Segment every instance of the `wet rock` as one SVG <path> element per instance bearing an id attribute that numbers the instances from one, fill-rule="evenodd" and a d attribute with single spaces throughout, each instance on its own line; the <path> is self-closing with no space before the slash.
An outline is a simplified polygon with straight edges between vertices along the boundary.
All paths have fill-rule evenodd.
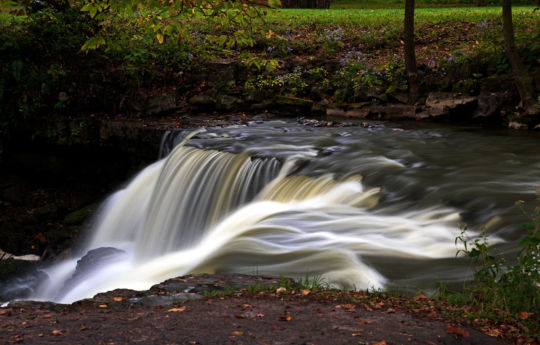
<path id="1" fill-rule="evenodd" d="M 272 101 L 268 101 L 270 100 L 259 103 L 257 103 L 253 104 L 249 107 L 251 111 L 261 111 L 266 110 L 272 107 L 273 105 Z"/>
<path id="2" fill-rule="evenodd" d="M 177 109 L 176 96 L 172 93 L 164 93 L 164 94 L 152 96 L 147 101 L 147 105 L 143 112 L 147 115 L 156 115 L 160 114 L 169 113 Z"/>
<path id="3" fill-rule="evenodd" d="M 528 125 L 524 123 L 522 123 L 515 121 L 510 121 L 508 124 L 508 128 L 518 130 L 526 130 L 528 129 Z"/>
<path id="4" fill-rule="evenodd" d="M 369 114 L 368 118 L 372 119 L 391 120 L 403 120 L 416 119 L 416 107 L 412 105 L 394 104 L 390 104 L 386 105 L 372 105 L 368 107 Z"/>
<path id="5" fill-rule="evenodd" d="M 96 268 L 105 264 L 109 264 L 115 261 L 122 259 L 126 254 L 124 251 L 113 247 L 102 247 L 88 251 L 82 258 L 78 260 L 75 270 L 71 278 L 67 280 L 63 287 L 59 293 L 60 297 L 67 291 L 68 291 L 78 283 L 86 276 Z"/>
<path id="6" fill-rule="evenodd" d="M 275 106 L 286 108 L 291 111 L 297 111 L 301 112 L 310 111 L 312 107 L 313 101 L 309 99 L 300 98 L 292 96 L 277 96 L 275 100 Z"/>
<path id="7" fill-rule="evenodd" d="M 267 120 L 268 118 L 267 114 L 265 113 L 260 113 L 262 114 L 258 114 L 252 117 L 252 120 L 255 121 L 261 122 Z"/>
<path id="8" fill-rule="evenodd" d="M 217 108 L 221 110 L 231 110 L 235 108 L 235 106 L 241 103 L 240 99 L 236 97 L 228 95 L 219 95 L 217 98 Z"/>
<path id="9" fill-rule="evenodd" d="M 314 115 L 325 115 L 327 112 L 328 101 L 324 100 L 323 101 L 314 103 L 311 109 L 311 113 Z M 327 102 L 322 102 L 325 101 Z"/>
<path id="10" fill-rule="evenodd" d="M 250 92 L 249 93 L 245 98 L 247 102 L 252 103 L 259 103 L 265 100 L 265 99 L 268 95 L 262 91 L 260 90 L 254 90 Z"/>
<path id="11" fill-rule="evenodd" d="M 189 98 L 188 102 L 190 105 L 201 106 L 214 106 L 216 102 L 214 98 L 209 95 L 201 94 Z"/>
<path id="12" fill-rule="evenodd" d="M 96 203 L 70 213 L 64 218 L 64 224 L 69 225 L 78 225 L 82 224 L 93 214 L 97 207 Z"/>
<path id="13" fill-rule="evenodd" d="M 507 94 L 503 92 L 490 92 L 482 91 L 478 97 L 478 106 L 472 117 L 477 119 L 491 117 L 500 115 L 501 110 L 508 98 Z"/>
<path id="14" fill-rule="evenodd" d="M 29 297 L 39 290 L 41 284 L 49 280 L 48 275 L 44 272 L 40 270 L 36 270 L 21 277 L 10 280 L 6 283 L 0 283 L 0 301 L 10 301 L 16 299 L 23 299 Z"/>
<path id="15" fill-rule="evenodd" d="M 328 107 L 326 111 L 326 115 L 329 117 L 346 117 L 346 113 L 344 109 L 339 108 L 335 107 Z"/>
<path id="16" fill-rule="evenodd" d="M 466 96 L 454 93 L 438 92 L 430 92 L 426 101 L 427 111 L 430 117 L 439 117 L 443 116 L 462 117 L 471 113 L 475 109 L 478 102 L 478 98 L 471 96 Z"/>

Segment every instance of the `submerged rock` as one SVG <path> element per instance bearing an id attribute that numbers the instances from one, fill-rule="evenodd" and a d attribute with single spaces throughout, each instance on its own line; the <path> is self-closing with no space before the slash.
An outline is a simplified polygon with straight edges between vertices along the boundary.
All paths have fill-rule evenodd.
<path id="1" fill-rule="evenodd" d="M 49 276 L 41 270 L 35 270 L 21 277 L 15 278 L 5 283 L 0 283 L 0 301 L 10 301 L 16 299 L 22 299 L 27 298 L 37 292 L 42 284 L 49 280 Z"/>
<path id="2" fill-rule="evenodd" d="M 80 282 L 91 272 L 97 268 L 106 264 L 108 264 L 121 259 L 127 254 L 122 250 L 111 247 L 103 247 L 88 251 L 82 258 L 78 260 L 75 270 L 71 278 L 67 280 L 57 296 L 62 296 L 67 291 L 68 291 Z"/>

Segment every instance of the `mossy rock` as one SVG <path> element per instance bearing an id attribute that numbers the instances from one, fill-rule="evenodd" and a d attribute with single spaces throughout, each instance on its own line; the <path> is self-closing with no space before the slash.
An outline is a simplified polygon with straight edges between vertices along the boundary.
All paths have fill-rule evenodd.
<path id="1" fill-rule="evenodd" d="M 64 224 L 69 225 L 79 225 L 83 223 L 89 216 L 93 214 L 97 207 L 96 203 L 85 207 L 81 209 L 75 211 L 67 215 L 64 219 Z"/>
<path id="2" fill-rule="evenodd" d="M 275 100 L 275 104 L 282 106 L 288 106 L 302 108 L 310 109 L 313 105 L 313 101 L 309 99 L 300 98 L 292 96 L 277 96 Z"/>

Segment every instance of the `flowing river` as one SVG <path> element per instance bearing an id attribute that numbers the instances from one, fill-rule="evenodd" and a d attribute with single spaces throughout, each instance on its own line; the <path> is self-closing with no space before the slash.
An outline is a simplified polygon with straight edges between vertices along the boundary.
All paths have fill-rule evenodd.
<path id="1" fill-rule="evenodd" d="M 526 221 L 514 203 L 518 200 L 533 203 L 540 180 L 540 136 L 536 133 L 521 133 L 463 128 L 424 127 L 403 129 L 390 123 L 365 129 L 361 126 L 318 128 L 293 122 L 269 121 L 250 124 L 246 127 L 212 128 L 193 133 L 188 131 L 169 133 L 164 137 L 161 153 L 163 158 L 141 171 L 131 182 L 108 198 L 95 217 L 92 232 L 79 256 L 45 269 L 49 278 L 31 298 L 66 303 L 117 288 L 145 289 L 168 278 L 191 273 L 232 272 L 318 278 L 335 287 L 362 289 L 396 287 L 403 289 L 432 289 L 441 281 L 459 285 L 472 276 L 468 260 L 456 259 L 455 239 L 460 233 L 460 226 L 468 225 L 468 236 L 478 236 L 483 228 L 497 253 L 511 257 L 517 250 L 517 241 L 524 235 L 520 224 Z M 107 252 L 83 269 L 76 262 L 89 251 L 105 247 Z"/>

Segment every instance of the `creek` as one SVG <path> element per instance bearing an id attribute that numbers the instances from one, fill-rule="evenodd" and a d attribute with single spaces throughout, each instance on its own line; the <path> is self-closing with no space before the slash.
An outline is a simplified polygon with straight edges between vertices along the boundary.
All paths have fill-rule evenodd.
<path id="1" fill-rule="evenodd" d="M 540 181 L 540 136 L 536 133 L 521 133 L 465 127 L 405 127 L 391 124 L 324 128 L 284 121 L 264 121 L 242 126 L 167 133 L 163 140 L 160 160 L 146 168 L 104 202 L 93 221 L 93 230 L 79 255 L 44 269 L 48 278 L 30 299 L 68 303 L 116 288 L 145 289 L 168 278 L 191 273 L 247 273 L 319 278 L 333 287 L 363 289 L 394 287 L 405 289 L 433 289 L 441 281 L 458 286 L 471 277 L 470 262 L 456 257 L 455 239 L 460 233 L 460 225 L 469 227 L 468 235 L 477 237 L 484 228 L 495 251 L 510 258 L 518 251 L 517 242 L 524 234 L 520 225 L 526 220 L 514 204 L 518 199 L 532 204 Z M 76 263 L 89 252 L 96 259 L 88 264 Z"/>

